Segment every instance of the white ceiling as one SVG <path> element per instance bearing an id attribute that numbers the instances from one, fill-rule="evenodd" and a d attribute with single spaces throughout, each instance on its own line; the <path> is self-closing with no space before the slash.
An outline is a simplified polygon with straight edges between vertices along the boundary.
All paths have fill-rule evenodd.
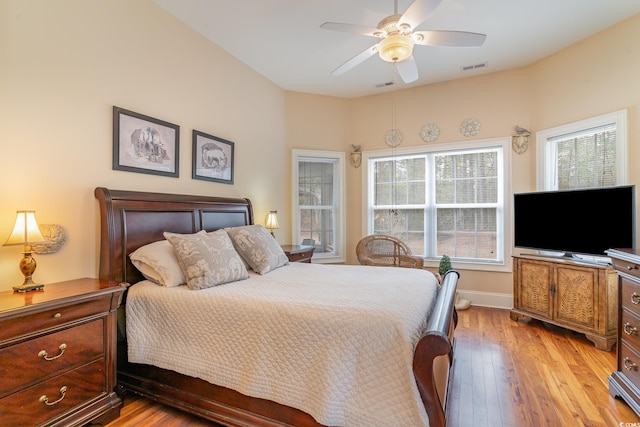
<path id="1" fill-rule="evenodd" d="M 344 62 L 376 43 L 377 38 L 320 29 L 322 23 L 329 21 L 376 27 L 380 20 L 393 13 L 394 0 L 153 0 L 159 5 L 241 61 L 285 90 L 352 98 L 395 89 L 427 84 L 529 65 L 543 58 L 640 12 L 640 0 L 444 0 L 416 30 L 455 30 L 484 33 L 488 36 L 482 47 L 462 48 L 415 46 L 414 53 L 419 72 L 419 79 L 408 86 L 395 74 L 392 65 L 383 61 L 376 55 L 340 76 L 334 76 L 330 73 Z M 398 0 L 398 12 L 403 14 L 412 0 Z M 485 63 L 486 67 L 463 72 L 461 67 Z M 375 86 L 388 82 L 395 84 L 380 88 Z"/>

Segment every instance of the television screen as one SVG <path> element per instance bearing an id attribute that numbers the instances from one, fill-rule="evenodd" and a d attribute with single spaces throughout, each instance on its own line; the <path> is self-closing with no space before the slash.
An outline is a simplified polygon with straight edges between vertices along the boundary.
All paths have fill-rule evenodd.
<path id="1" fill-rule="evenodd" d="M 514 247 L 562 252 L 569 256 L 573 253 L 600 256 L 606 256 L 605 251 L 612 248 L 631 248 L 635 246 L 635 185 L 578 190 L 536 192 L 514 194 Z"/>

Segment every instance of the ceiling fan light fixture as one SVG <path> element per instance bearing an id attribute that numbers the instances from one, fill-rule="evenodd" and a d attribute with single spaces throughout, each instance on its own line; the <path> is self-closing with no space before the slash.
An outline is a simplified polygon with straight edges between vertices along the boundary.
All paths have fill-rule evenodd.
<path id="1" fill-rule="evenodd" d="M 387 37 L 380 42 L 379 45 L 378 51 L 380 58 L 387 62 L 399 62 L 405 60 L 411 56 L 414 44 L 413 40 L 410 36 L 399 34 L 395 34 Z"/>

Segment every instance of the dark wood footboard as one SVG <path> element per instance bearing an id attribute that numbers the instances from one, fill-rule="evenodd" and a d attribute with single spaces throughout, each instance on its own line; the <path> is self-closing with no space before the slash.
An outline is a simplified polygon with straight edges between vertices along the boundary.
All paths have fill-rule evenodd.
<path id="1" fill-rule="evenodd" d="M 453 332 L 457 324 L 457 314 L 454 306 L 457 283 L 459 276 L 457 271 L 450 270 L 445 276 L 433 311 L 428 324 L 426 332 L 417 344 L 414 354 L 413 370 L 423 403 L 428 413 L 431 427 L 446 426 L 446 406 L 448 387 L 448 382 L 453 370 L 453 355 L 454 349 Z"/>

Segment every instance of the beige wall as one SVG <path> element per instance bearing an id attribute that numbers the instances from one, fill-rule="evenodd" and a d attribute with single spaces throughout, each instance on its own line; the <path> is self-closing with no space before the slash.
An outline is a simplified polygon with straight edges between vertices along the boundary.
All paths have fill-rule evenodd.
<path id="1" fill-rule="evenodd" d="M 640 184 L 640 176 L 636 166 L 639 160 L 640 86 L 637 82 L 640 71 L 640 49 L 635 41 L 640 39 L 640 14 L 624 22 L 528 67 L 403 90 L 350 100 L 350 110 L 344 113 L 351 119 L 351 129 L 342 132 L 352 137 L 343 143 L 343 150 L 350 151 L 350 143 L 363 145 L 363 151 L 387 148 L 384 141 L 385 134 L 392 126 L 392 105 L 396 105 L 396 127 L 403 131 L 404 137 L 401 147 L 424 145 L 418 134 L 425 123 L 437 123 L 441 131 L 437 144 L 445 144 L 469 139 L 459 134 L 459 125 L 465 118 L 476 117 L 481 123 L 481 131 L 474 139 L 510 136 L 517 124 L 534 132 L 594 116 L 626 108 L 629 114 L 629 155 L 630 183 Z M 512 292 L 512 273 L 464 271 L 459 286 L 472 300 L 503 303 Z M 355 245 L 362 236 L 362 211 L 361 207 L 362 179 L 360 171 L 348 166 L 347 239 L 348 262 L 355 263 Z M 511 152 L 511 191 L 518 192 L 535 190 L 536 177 L 535 162 L 535 138 L 531 137 L 529 150 L 521 156 Z M 290 135 L 305 135 L 305 125 L 297 122 L 289 112 L 297 110 L 294 97 L 288 96 L 287 128 L 288 146 L 303 144 L 302 140 L 290 141 Z M 306 115 L 324 115 L 335 106 L 325 102 L 314 104 L 315 110 Z M 315 140 L 325 140 L 328 132 L 336 132 L 328 126 L 316 128 Z M 305 98 L 305 106 L 310 104 L 309 98 Z M 340 127 L 350 125 L 340 122 Z"/>
<path id="2" fill-rule="evenodd" d="M 256 222 L 263 223 L 266 213 L 273 208 L 281 211 L 280 221 L 289 222 L 289 196 L 282 184 L 288 180 L 289 151 L 285 145 L 284 110 L 285 92 L 195 33 L 149 0 L 66 0 L 48 1 L 0 0 L 0 245 L 7 239 L 18 209 L 35 209 L 38 221 L 44 224 L 61 224 L 69 234 L 67 244 L 56 254 L 36 256 L 38 266 L 34 279 L 45 283 L 70 278 L 96 275 L 98 270 L 99 216 L 93 190 L 97 185 L 117 189 L 248 197 L 253 201 Z M 114 105 L 180 125 L 179 178 L 173 178 L 112 170 L 112 109 Z M 193 128 L 235 142 L 235 185 L 229 185 L 191 179 L 191 133 Z M 0 291 L 23 281 L 18 266 L 22 247 L 0 247 Z M 276 233 L 282 243 L 289 239 L 288 230 Z"/>
<path id="3" fill-rule="evenodd" d="M 364 150 L 385 148 L 384 135 L 391 126 L 391 104 L 395 101 L 397 125 L 406 135 L 402 146 L 422 145 L 419 133 L 424 123 L 437 123 L 442 131 L 438 143 L 445 144 L 467 139 L 458 132 L 460 121 L 474 116 L 483 124 L 478 139 L 509 136 L 516 124 L 534 131 L 624 108 L 629 108 L 629 159 L 631 183 L 637 183 L 640 86 L 636 83 L 640 70 L 640 48 L 632 41 L 640 39 L 640 15 L 633 18 L 529 67 L 360 98 L 344 99 L 283 91 L 192 31 L 149 0 L 56 0 L 0 0 L 0 244 L 7 238 L 17 209 L 35 208 L 39 222 L 62 224 L 68 232 L 68 242 L 58 254 L 38 256 L 37 280 L 45 282 L 97 274 L 99 212 L 92 191 L 97 186 L 135 190 L 251 197 L 258 222 L 262 222 L 267 211 L 277 208 L 282 228 L 275 233 L 281 244 L 290 241 L 291 187 L 290 148 L 351 151 L 351 144 L 361 144 Z M 112 105 L 125 108 L 181 125 L 180 179 L 112 170 Z M 236 142 L 235 185 L 226 185 L 191 179 L 191 133 L 192 128 Z M 354 247 L 361 235 L 361 170 L 347 165 L 347 261 L 355 263 Z M 509 295 L 512 287 L 511 274 L 464 271 L 460 287 L 476 297 L 483 293 Z M 512 190 L 516 192 L 535 189 L 535 141 L 524 155 L 512 154 Z M 20 247 L 0 247 L 0 291 L 22 281 L 18 267 Z"/>
<path id="4" fill-rule="evenodd" d="M 531 83 L 534 96 L 532 100 L 532 127 L 536 130 L 547 129 L 570 122 L 623 109 L 628 110 L 629 160 L 628 165 L 630 183 L 640 184 L 639 158 L 640 154 L 640 47 L 637 42 L 640 38 L 640 14 L 625 21 L 538 63 L 531 67 Z"/>
<path id="5" fill-rule="evenodd" d="M 437 144 L 445 144 L 469 139 L 459 133 L 460 122 L 469 117 L 476 117 L 483 127 L 477 139 L 509 136 L 516 124 L 528 128 L 530 124 L 530 110 L 529 106 L 531 94 L 528 70 L 520 69 L 403 90 L 349 100 L 349 110 L 343 107 L 344 100 L 315 97 L 317 101 L 310 104 L 311 95 L 299 96 L 287 95 L 287 144 L 296 148 L 313 148 L 319 146 L 312 144 L 303 147 L 307 140 L 308 120 L 299 121 L 302 110 L 306 117 L 326 117 L 337 112 L 343 115 L 342 120 L 330 122 L 330 127 L 310 120 L 314 125 L 313 140 L 324 148 L 350 152 L 352 144 L 361 145 L 363 151 L 388 148 L 385 142 L 386 132 L 392 128 L 392 104 L 396 106 L 396 127 L 403 131 L 404 137 L 401 147 L 418 146 L 425 144 L 420 137 L 422 126 L 427 123 L 437 123 L 441 131 Z M 347 263 L 356 263 L 355 247 L 362 234 L 362 170 L 347 165 Z M 463 289 L 490 293 L 511 294 L 512 290 L 511 274 L 465 271 L 459 286 Z M 531 149 L 524 155 L 513 159 L 516 187 L 527 187 L 534 184 L 534 175 L 531 171 L 535 154 Z"/>

